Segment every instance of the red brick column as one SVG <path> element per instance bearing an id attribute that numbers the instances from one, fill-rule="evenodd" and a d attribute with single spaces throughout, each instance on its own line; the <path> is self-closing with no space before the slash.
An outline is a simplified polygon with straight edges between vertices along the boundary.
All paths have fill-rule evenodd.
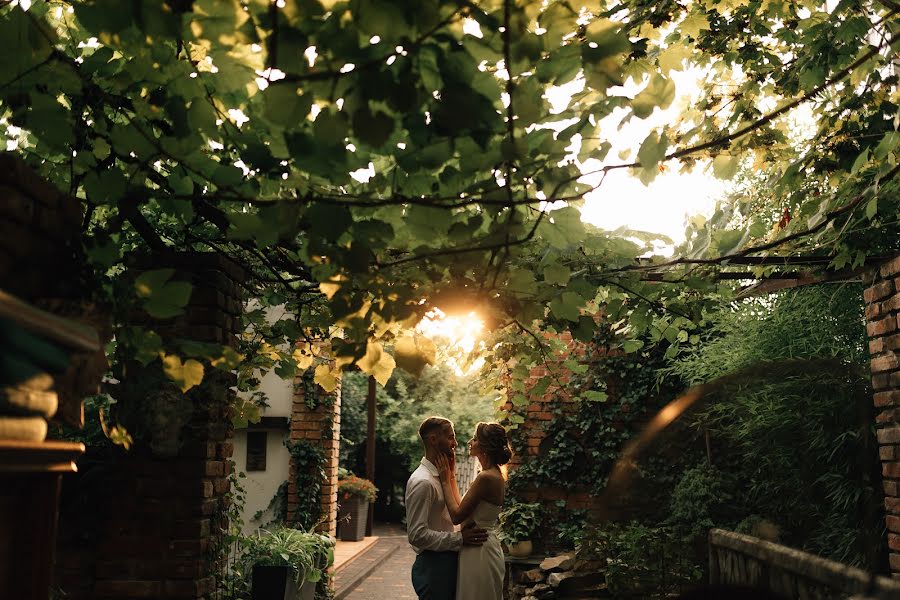
<path id="1" fill-rule="evenodd" d="M 193 600 L 212 597 L 225 565 L 221 531 L 228 524 L 224 516 L 229 500 L 232 445 L 228 440 L 232 431 L 229 412 L 236 375 L 206 366 L 202 383 L 184 394 L 155 370 L 133 365 L 116 396 L 121 406 L 116 415 L 136 437 L 136 445 L 128 452 L 117 449 L 100 468 L 87 469 L 83 480 L 75 479 L 72 483 L 82 507 L 73 506 L 62 518 L 57 570 L 59 586 L 71 600 L 89 598 Z M 179 256 L 176 278 L 192 280 L 194 287 L 185 315 L 155 329 L 165 338 L 175 337 L 233 345 L 240 321 L 240 272 L 216 255 Z M 172 434 L 167 438 L 157 437 L 162 430 Z"/>
<path id="2" fill-rule="evenodd" d="M 883 264 L 871 274 L 871 280 L 864 294 L 875 405 L 879 411 L 876 417 L 876 431 L 882 468 L 890 567 L 894 578 L 900 577 L 900 256 Z"/>
<path id="3" fill-rule="evenodd" d="M 324 461 L 322 466 L 323 476 L 319 500 L 321 513 L 324 520 L 317 530 L 332 535 L 336 535 L 337 511 L 337 478 L 339 459 L 340 421 L 340 385 L 333 393 L 328 393 L 312 382 L 312 369 L 296 378 L 290 434 L 291 443 L 309 443 L 321 449 L 324 455 Z M 307 490 L 302 489 L 297 479 L 297 465 L 292 457 L 289 473 L 288 488 L 287 520 L 290 525 L 297 522 L 299 500 Z"/>

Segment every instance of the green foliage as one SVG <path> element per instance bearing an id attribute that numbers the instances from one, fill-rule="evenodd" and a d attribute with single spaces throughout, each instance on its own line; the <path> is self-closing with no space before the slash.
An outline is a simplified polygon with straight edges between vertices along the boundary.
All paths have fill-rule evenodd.
<path id="1" fill-rule="evenodd" d="M 638 352 L 602 354 L 571 380 L 583 400 L 566 411 L 558 405 L 553 419 L 543 424 L 547 437 L 537 457 L 529 457 L 509 478 L 513 495 L 544 486 L 589 489 L 598 494 L 604 490 L 607 476 L 623 445 L 663 400 L 675 397 L 681 376 L 690 384 L 705 383 L 742 369 L 749 374 L 707 397 L 655 446 L 656 454 L 640 459 L 639 474 L 625 498 L 617 498 L 639 519 L 630 525 L 612 526 L 606 545 L 618 562 L 612 566 L 610 587 L 644 586 L 645 591 L 661 584 L 642 566 L 663 556 L 682 567 L 666 576 L 672 581 L 697 581 L 696 566 L 704 564 L 706 533 L 711 526 L 738 529 L 765 536 L 778 531 L 782 542 L 835 559 L 877 569 L 882 565 L 871 549 L 882 547 L 877 460 L 874 446 L 861 285 L 807 287 L 764 298 L 743 301 L 723 310 L 706 313 L 704 327 L 672 357 L 664 335 L 656 342 L 646 335 Z M 583 549 L 598 544 L 591 538 L 597 526 L 546 505 L 544 544 L 561 543 L 577 535 Z M 596 338 L 601 347 L 616 347 L 617 335 Z M 603 402 L 586 401 L 591 390 L 608 393 Z M 514 431 L 514 440 L 521 451 L 525 437 Z M 709 434 L 711 454 L 707 457 L 704 435 Z M 547 390 L 538 382 L 538 395 Z"/>
<path id="2" fill-rule="evenodd" d="M 499 518 L 500 532 L 498 536 L 501 541 L 507 545 L 523 541 L 530 540 L 540 522 L 542 513 L 542 507 L 540 503 L 514 502 L 507 503 Z"/>
<path id="3" fill-rule="evenodd" d="M 260 529 L 256 534 L 242 538 L 242 550 L 239 561 L 243 566 L 245 573 L 251 573 L 253 565 L 270 566 L 288 566 L 296 579 L 298 587 L 305 582 L 317 583 L 325 577 L 327 569 L 334 563 L 334 539 L 321 534 L 284 527 L 280 527 L 273 530 Z"/>
<path id="4" fill-rule="evenodd" d="M 692 493 L 685 502 L 677 499 L 678 513 L 691 520 L 687 505 L 695 501 L 698 507 L 728 487 L 735 504 L 730 515 L 708 514 L 716 523 L 733 523 L 756 514 L 776 524 L 784 542 L 836 560 L 878 568 L 870 550 L 878 546 L 880 538 L 878 472 L 874 440 L 861 288 L 857 284 L 838 287 L 814 287 L 785 292 L 773 297 L 745 301 L 714 316 L 704 342 L 673 363 L 669 371 L 695 384 L 756 364 L 770 365 L 746 380 L 735 381 L 708 399 L 694 420 L 710 434 L 714 463 L 723 471 L 741 474 L 716 481 L 715 471 L 685 473 L 678 494 Z"/>
<path id="5" fill-rule="evenodd" d="M 242 515 L 246 500 L 246 491 L 241 480 L 246 478 L 245 473 L 235 470 L 233 461 L 230 461 L 229 488 L 219 506 L 214 522 L 220 529 L 221 535 L 214 537 L 212 546 L 209 551 L 208 559 L 218 571 L 216 580 L 217 592 L 229 600 L 248 597 L 250 592 L 249 583 L 244 566 L 237 563 L 236 558 L 240 554 L 244 537 L 242 533 L 243 523 Z"/>
<path id="6" fill-rule="evenodd" d="M 602 565 L 608 591 L 616 598 L 666 598 L 683 589 L 702 583 L 703 570 L 685 551 L 685 542 L 669 528 L 653 526 L 638 522 L 624 523 L 607 523 L 592 529 L 579 551 L 579 558 L 597 561 Z"/>
<path id="7" fill-rule="evenodd" d="M 716 527 L 728 527 L 734 518 L 736 497 L 735 490 L 741 489 L 740 475 L 730 477 L 713 466 L 702 463 L 684 471 L 673 491 L 665 523 L 671 526 L 681 539 L 691 542 L 704 541 L 710 529 Z"/>
<path id="8" fill-rule="evenodd" d="M 838 286 L 814 286 L 783 292 L 775 296 L 749 299 L 711 315 L 711 326 L 701 338 L 702 342 L 673 363 L 671 372 L 682 377 L 689 383 L 702 383 L 760 362 L 783 359 L 805 359 L 832 358 L 846 365 L 848 377 L 860 377 L 854 367 L 866 364 L 868 357 L 862 298 L 862 286 L 858 284 L 843 284 Z"/>
<path id="9" fill-rule="evenodd" d="M 566 550 L 576 549 L 582 545 L 586 533 L 588 516 L 587 510 L 583 509 L 567 509 L 565 506 L 565 501 L 560 501 L 561 506 L 557 506 L 559 513 L 564 518 L 559 518 L 555 524 L 556 537 L 554 545 Z"/>
<path id="10" fill-rule="evenodd" d="M 422 445 L 418 435 L 418 427 L 426 417 L 436 415 L 443 416 L 453 421 L 459 440 L 465 440 L 473 433 L 476 422 L 492 420 L 494 396 L 481 391 L 473 377 L 456 376 L 448 366 L 424 367 L 421 376 L 417 378 L 397 370 L 385 388 L 377 390 L 378 417 L 376 423 L 377 440 L 388 445 L 392 453 L 404 459 L 408 466 L 416 464 L 422 456 Z M 366 433 L 365 408 L 367 389 L 367 377 L 361 373 L 349 372 L 343 377 L 341 437 L 355 444 L 363 444 Z M 351 416 L 350 422 L 344 420 L 342 412 L 346 409 Z"/>
<path id="11" fill-rule="evenodd" d="M 142 299 L 144 308 L 150 316 L 159 319 L 167 319 L 183 313 L 183 309 L 189 300 L 192 288 L 188 282 L 170 281 L 174 273 L 174 269 L 161 269 L 142 272 L 135 280 L 136 295 Z"/>
<path id="12" fill-rule="evenodd" d="M 352 497 L 359 497 L 368 502 L 374 502 L 377 496 L 378 490 L 371 481 L 352 475 L 350 475 L 338 480 L 338 495 L 340 499 L 347 500 Z"/>
<path id="13" fill-rule="evenodd" d="M 310 530 L 317 525 L 321 518 L 320 494 L 325 478 L 324 463 L 325 457 L 323 449 L 318 445 L 305 440 L 298 440 L 285 442 L 291 456 L 296 472 L 295 480 L 297 491 L 296 497 L 292 499 L 289 496 L 288 501 L 295 500 L 297 505 L 295 522 L 287 525 L 295 525 L 305 530 Z"/>
<path id="14" fill-rule="evenodd" d="M 599 495 L 605 487 L 608 475 L 624 444 L 634 436 L 671 390 L 658 384 L 658 371 L 663 365 L 664 348 L 651 345 L 646 351 L 628 354 L 616 352 L 600 353 L 584 365 L 572 360 L 556 367 L 561 373 L 573 369 L 580 371 L 571 374 L 565 390 L 577 390 L 582 399 L 574 404 L 548 403 L 548 410 L 553 411 L 553 418 L 543 424 L 544 439 L 538 456 L 530 457 L 527 451 L 527 431 L 514 430 L 511 436 L 516 452 L 526 460 L 510 476 L 510 490 L 517 494 L 527 489 L 547 486 L 569 488 L 575 485 Z M 601 348 L 613 347 L 620 342 L 620 338 L 608 331 L 598 332 L 592 342 Z M 530 397 L 538 397 L 542 393 L 540 389 L 527 390 Z M 511 414 L 524 413 L 524 405 L 512 409 Z M 551 374 L 548 378 L 552 380 L 557 375 Z"/>
<path id="15" fill-rule="evenodd" d="M 387 348 L 424 314 L 455 295 L 497 324 L 506 347 L 490 351 L 501 381 L 508 354 L 527 369 L 545 356 L 532 326 L 576 330 L 580 340 L 591 337 L 596 302 L 620 303 L 628 351 L 644 333 L 684 345 L 702 321 L 703 296 L 729 293 L 685 264 L 649 260 L 684 292 L 640 281 L 633 261 L 654 248 L 638 231 L 603 232 L 581 223 L 578 207 L 592 186 L 580 181 L 580 173 L 630 169 L 645 182 L 677 160 L 684 169 L 708 165 L 723 178 L 750 164 L 766 177 L 765 210 L 754 210 L 755 202 L 729 202 L 708 221 L 695 223 L 681 257 L 708 259 L 726 271 L 730 255 L 817 254 L 836 268 L 861 265 L 868 255 L 898 251 L 893 78 L 889 73 L 896 13 L 879 3 L 844 2 L 834 6 L 777 2 L 657 3 L 635 0 L 615 4 L 483 0 L 475 3 L 427 2 L 410 8 L 404 0 L 286 2 L 282 8 L 260 1 L 135 2 L 123 8 L 107 0 L 78 0 L 65 7 L 42 1 L 0 7 L 0 55 L 17 57 L 0 65 L 0 119 L 4 138 L 33 168 L 84 203 L 85 249 L 92 271 L 85 295 L 112 307 L 117 330 L 174 317 L 183 310 L 192 288 L 163 269 L 140 272 L 136 267 L 183 250 L 221 253 L 247 270 L 246 291 L 264 309 L 284 305 L 286 315 L 273 324 L 248 314 L 241 385 L 252 389 L 256 371 L 274 369 L 287 378 L 311 365 L 312 349 L 293 350 L 296 340 L 323 341 L 316 352 L 339 359 L 338 367 L 320 369 L 316 382 L 332 389 L 341 367 L 353 364 L 384 382 L 397 364 L 416 372 L 429 362 L 430 351 L 402 342 L 396 359 Z M 638 161 L 620 163 L 607 157 L 615 129 L 631 120 L 646 118 L 675 102 L 674 70 L 705 68 L 699 98 L 629 149 Z M 187 356 L 162 348 L 181 362 L 169 368 L 184 389 L 201 375 Z M 551 107 L 547 92 L 571 81 L 581 86 Z M 804 106 L 817 121 L 809 128 L 794 126 L 790 116 Z M 150 352 L 126 344 L 122 363 Z"/>
<path id="16" fill-rule="evenodd" d="M 106 394 L 89 396 L 84 399 L 85 427 L 79 430 L 62 423 L 58 432 L 54 435 L 55 439 L 81 442 L 88 448 L 110 447 L 114 443 L 104 432 L 102 424 L 112 405 L 112 399 Z"/>

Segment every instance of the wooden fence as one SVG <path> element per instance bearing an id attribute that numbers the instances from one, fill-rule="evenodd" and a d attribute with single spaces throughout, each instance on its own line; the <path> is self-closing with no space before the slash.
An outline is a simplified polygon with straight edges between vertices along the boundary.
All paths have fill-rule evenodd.
<path id="1" fill-rule="evenodd" d="M 456 451 L 456 473 L 457 485 L 461 496 L 464 496 L 469 487 L 481 469 L 480 464 L 477 458 L 469 456 L 467 450 Z"/>

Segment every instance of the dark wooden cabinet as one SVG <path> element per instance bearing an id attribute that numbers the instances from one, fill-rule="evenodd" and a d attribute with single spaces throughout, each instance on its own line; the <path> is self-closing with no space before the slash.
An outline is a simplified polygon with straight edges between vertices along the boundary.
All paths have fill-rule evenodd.
<path id="1" fill-rule="evenodd" d="M 48 600 L 51 585 L 58 514 L 58 501 L 63 474 L 76 471 L 75 459 L 84 452 L 84 444 L 58 441 L 26 442 L 11 440 L 0 440 L 0 598 L 23 600 Z"/>

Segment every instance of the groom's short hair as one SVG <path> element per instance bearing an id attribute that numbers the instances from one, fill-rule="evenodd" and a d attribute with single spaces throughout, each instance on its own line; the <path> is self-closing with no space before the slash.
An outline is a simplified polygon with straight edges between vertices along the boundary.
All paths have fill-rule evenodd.
<path id="1" fill-rule="evenodd" d="M 453 424 L 450 420 L 443 417 L 432 416 L 425 419 L 421 424 L 418 432 L 421 439 L 424 443 L 427 435 L 448 425 L 452 427 Z"/>

